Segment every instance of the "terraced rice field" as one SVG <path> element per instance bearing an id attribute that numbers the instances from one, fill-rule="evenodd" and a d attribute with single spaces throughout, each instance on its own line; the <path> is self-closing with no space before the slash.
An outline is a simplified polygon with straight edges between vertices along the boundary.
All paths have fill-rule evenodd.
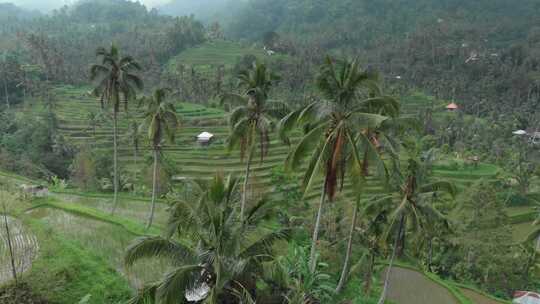
<path id="1" fill-rule="evenodd" d="M 183 121 L 182 127 L 177 131 L 175 144 L 164 147 L 165 156 L 178 170 L 177 179 L 190 178 L 210 178 L 218 171 L 226 174 L 230 173 L 242 176 L 244 171 L 245 164 L 241 161 L 237 152 L 228 153 L 225 149 L 223 144 L 228 134 L 228 128 L 226 124 L 227 115 L 223 110 L 205 107 L 200 105 L 177 102 L 177 109 Z M 58 99 L 56 111 L 59 119 L 59 129 L 73 143 L 77 145 L 90 145 L 100 149 L 111 150 L 112 136 L 110 121 L 105 121 L 96 128 L 95 135 L 89 124 L 88 113 L 96 113 L 100 111 L 97 101 L 87 95 L 87 90 L 83 88 L 67 87 L 58 87 L 54 92 Z M 252 182 L 253 186 L 268 191 L 272 189 L 271 180 L 273 168 L 282 164 L 290 148 L 273 136 L 271 140 L 269 152 L 262 163 L 257 162 L 253 165 Z M 141 116 L 135 113 L 136 109 L 132 106 L 130 115 L 122 114 L 119 128 L 120 136 L 120 154 L 121 168 L 132 173 L 136 173 L 141 170 L 141 160 L 151 155 L 147 144 L 142 144 L 142 151 L 138 158 L 138 165 L 135 166 L 134 152 L 129 140 L 127 116 Z M 440 169 L 435 169 L 435 175 L 457 181 L 461 184 L 467 184 L 479 178 L 491 176 L 497 171 L 487 165 L 483 165 L 472 170 L 454 172 L 450 170 Z M 207 131 L 214 134 L 216 139 L 209 147 L 202 147 L 196 143 L 195 138 L 201 131 Z M 408 113 L 413 114 L 420 108 L 419 101 L 407 101 L 404 107 Z M 381 189 L 378 183 L 373 177 L 367 188 L 367 192 L 374 193 Z M 318 197 L 316 187 L 312 193 L 308 194 L 308 198 Z M 345 194 L 351 191 L 349 186 L 345 184 Z"/>
<path id="2" fill-rule="evenodd" d="M 131 285 L 136 288 L 140 287 L 146 282 L 151 282 L 157 280 L 162 274 L 166 272 L 169 266 L 166 261 L 152 260 L 145 260 L 137 264 L 131 269 L 125 269 L 123 265 L 123 257 L 126 248 L 137 236 L 118 226 L 108 223 L 65 212 L 66 211 L 45 207 L 33 209 L 28 212 L 31 217 L 45 223 L 54 234 L 70 239 L 75 240 L 80 244 L 82 248 L 87 248 L 100 255 L 114 268 L 120 273 L 126 276 Z"/>
<path id="3" fill-rule="evenodd" d="M 431 280 L 419 272 L 401 267 L 393 267 L 390 273 L 390 278 L 387 295 L 388 299 L 394 303 L 403 304 L 425 304 L 429 303 L 438 304 L 461 304 L 447 289 Z"/>
<path id="4" fill-rule="evenodd" d="M 147 219 L 150 206 L 147 201 L 143 201 L 124 198 L 118 198 L 118 207 L 115 213 L 116 216 L 132 220 L 139 223 L 144 223 Z M 89 197 L 72 194 L 61 194 L 53 193 L 52 196 L 57 198 L 66 203 L 72 203 L 77 205 L 91 208 L 102 211 L 109 215 L 112 211 L 112 206 L 110 197 L 106 196 L 100 197 Z M 165 225 L 167 216 L 167 205 L 162 203 L 157 202 L 156 205 L 154 224 L 159 227 L 163 227 Z"/>
<path id="5" fill-rule="evenodd" d="M 39 246 L 38 241 L 34 235 L 26 228 L 20 220 L 12 217 L 6 217 L 9 228 L 12 248 L 13 252 L 15 269 L 17 274 L 21 275 L 31 267 L 33 261 L 37 256 L 39 252 Z M 5 226 L 4 217 L 0 215 L 0 285 L 13 280 L 11 260 L 9 250 L 9 245 Z"/>

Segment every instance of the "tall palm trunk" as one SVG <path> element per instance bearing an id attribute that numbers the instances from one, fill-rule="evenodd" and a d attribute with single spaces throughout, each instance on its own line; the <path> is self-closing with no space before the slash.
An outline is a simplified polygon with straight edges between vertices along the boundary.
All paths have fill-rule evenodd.
<path id="1" fill-rule="evenodd" d="M 5 99 L 6 104 L 7 108 L 10 108 L 9 96 L 8 91 L 7 84 L 6 75 L 4 75 L 3 80 L 4 87 Z"/>
<path id="2" fill-rule="evenodd" d="M 134 174 L 133 188 L 132 191 L 134 195 L 135 193 L 135 183 L 137 180 L 137 163 L 138 155 L 136 147 L 134 150 L 134 169 L 135 167 Z"/>
<path id="3" fill-rule="evenodd" d="M 118 134 L 117 125 L 117 121 L 118 119 L 117 114 L 118 114 L 116 109 L 114 109 L 113 112 L 113 176 L 113 189 L 114 187 L 113 205 L 112 214 L 114 214 L 117 208 L 118 198 L 118 170 L 117 139 L 117 132 Z"/>
<path id="4" fill-rule="evenodd" d="M 379 299 L 378 304 L 384 304 L 386 298 L 389 285 L 390 274 L 396 257 L 397 249 L 399 241 L 401 235 L 401 231 L 403 228 L 405 220 L 405 215 L 401 215 L 400 222 L 398 232 L 395 239 L 394 244 L 393 250 L 391 258 L 385 277 L 383 290 Z"/>
<path id="5" fill-rule="evenodd" d="M 344 286 L 347 280 L 349 269 L 350 255 L 351 257 L 354 232 L 356 225 L 357 217 L 359 206 L 360 200 L 358 198 L 355 204 L 349 232 L 348 239 L 347 250 L 343 266 L 339 282 L 336 288 L 336 293 L 340 292 Z"/>
<path id="6" fill-rule="evenodd" d="M 248 187 L 252 159 L 254 147 L 250 147 L 249 149 L 248 156 L 245 173 L 245 177 L 243 185 L 243 191 L 241 203 L 241 212 L 240 217 L 241 215 L 241 219 L 243 222 L 245 209 L 247 199 Z"/>
<path id="7" fill-rule="evenodd" d="M 317 214 L 314 228 L 312 238 L 311 250 L 310 255 L 310 268 L 311 272 L 314 272 L 316 268 L 317 263 L 316 258 L 317 248 L 317 244 L 320 227 L 323 208 L 324 203 L 326 196 L 326 178 L 325 180 L 321 195 Z"/>
<path id="8" fill-rule="evenodd" d="M 365 274 L 364 281 L 364 286 L 363 291 L 364 289 L 364 295 L 369 297 L 371 288 L 372 279 L 375 262 L 375 254 L 373 251 L 370 255 L 370 261 L 369 259 L 368 269 Z"/>
<path id="9" fill-rule="evenodd" d="M 364 176 L 368 176 L 369 174 L 369 155 L 367 149 L 364 153 L 362 165 L 362 175 Z"/>
<path id="10" fill-rule="evenodd" d="M 399 233 L 398 237 L 397 254 L 398 257 L 402 257 L 404 253 L 406 244 L 406 219 L 403 215 L 403 219 L 400 222 Z"/>
<path id="11" fill-rule="evenodd" d="M 158 150 L 155 146 L 153 153 L 154 158 L 153 171 L 153 185 L 152 194 L 151 209 L 146 229 L 149 229 L 152 225 L 154 215 L 155 211 L 155 204 L 157 192 L 157 180 L 158 162 L 159 152 L 158 154 Z"/>

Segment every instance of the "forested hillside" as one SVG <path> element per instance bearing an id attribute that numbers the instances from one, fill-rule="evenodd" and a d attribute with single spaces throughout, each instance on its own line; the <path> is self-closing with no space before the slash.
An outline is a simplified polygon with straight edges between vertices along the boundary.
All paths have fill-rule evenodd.
<path id="1" fill-rule="evenodd" d="M 540 109 L 540 3 L 535 0 L 327 0 L 175 0 L 149 9 L 155 1 L 79 0 L 47 13 L 27 10 L 12 4 L 0 4 L 0 304 L 23 304 L 503 304 L 534 296 L 540 287 Z M 42 2 L 39 7 L 52 7 L 53 2 Z"/>
<path id="2" fill-rule="evenodd" d="M 399 82 L 408 87 L 417 87 L 444 98 L 455 100 L 464 106 L 466 111 L 484 116 L 497 115 L 501 112 L 511 112 L 525 120 L 529 119 L 528 114 L 539 102 L 539 73 L 540 33 L 538 12 L 540 4 L 536 1 L 520 1 L 519 5 L 506 0 L 464 1 L 455 0 L 387 1 L 353 0 L 349 1 L 283 0 L 279 1 L 253 0 L 242 10 L 237 19 L 230 24 L 229 33 L 234 37 L 262 41 L 269 32 L 280 33 L 286 52 L 309 52 L 311 56 L 321 58 L 328 52 L 336 52 L 358 57 L 361 61 L 383 71 L 391 83 L 397 83 L 395 77 L 400 76 Z"/>

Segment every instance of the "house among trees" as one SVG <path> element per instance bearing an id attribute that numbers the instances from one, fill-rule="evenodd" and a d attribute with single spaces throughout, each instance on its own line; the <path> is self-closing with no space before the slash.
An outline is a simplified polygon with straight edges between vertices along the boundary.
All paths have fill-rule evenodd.
<path id="1" fill-rule="evenodd" d="M 512 303 L 517 304 L 540 304 L 540 294 L 534 292 L 520 291 L 516 291 L 514 294 L 514 298 L 512 302 Z"/>
<path id="2" fill-rule="evenodd" d="M 450 103 L 450 104 L 446 106 L 446 109 L 450 111 L 455 111 L 459 109 L 459 106 L 455 103 L 454 102 Z"/>
<path id="3" fill-rule="evenodd" d="M 209 145 L 214 137 L 214 135 L 206 131 L 201 133 L 197 136 L 197 142 L 202 145 Z"/>

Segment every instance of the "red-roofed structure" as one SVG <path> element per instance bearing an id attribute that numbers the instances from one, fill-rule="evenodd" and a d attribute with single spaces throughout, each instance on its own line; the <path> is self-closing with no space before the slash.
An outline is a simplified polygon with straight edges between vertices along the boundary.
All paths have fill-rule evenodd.
<path id="1" fill-rule="evenodd" d="M 516 291 L 514 294 L 514 298 L 512 303 L 517 304 L 540 304 L 540 294 L 534 292 L 522 291 Z"/>
<path id="2" fill-rule="evenodd" d="M 459 106 L 453 102 L 451 103 L 450 104 L 446 106 L 446 110 L 447 109 L 451 111 L 454 111 L 459 109 Z"/>

